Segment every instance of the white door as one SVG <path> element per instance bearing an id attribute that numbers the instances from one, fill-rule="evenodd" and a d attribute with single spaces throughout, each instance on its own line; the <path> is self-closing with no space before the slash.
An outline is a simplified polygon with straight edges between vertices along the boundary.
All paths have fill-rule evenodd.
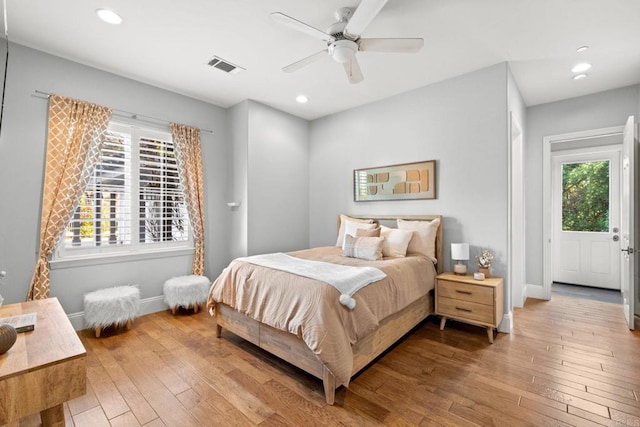
<path id="1" fill-rule="evenodd" d="M 623 299 L 625 317 L 628 323 L 629 329 L 634 329 L 634 307 L 637 278 L 637 271 L 634 264 L 638 249 L 635 239 L 634 207 L 635 203 L 635 191 L 634 187 L 637 173 L 635 169 L 637 138 L 634 116 L 630 116 L 625 126 L 623 136 L 622 161 L 623 165 L 622 182 L 622 211 L 621 234 L 621 249 L 623 254 L 622 261 L 621 288 Z"/>
<path id="2" fill-rule="evenodd" d="M 553 282 L 559 282 L 611 289 L 620 289 L 620 274 L 621 258 L 619 237 L 620 217 L 620 147 L 607 147 L 557 152 L 553 156 L 552 196 L 553 234 Z"/>

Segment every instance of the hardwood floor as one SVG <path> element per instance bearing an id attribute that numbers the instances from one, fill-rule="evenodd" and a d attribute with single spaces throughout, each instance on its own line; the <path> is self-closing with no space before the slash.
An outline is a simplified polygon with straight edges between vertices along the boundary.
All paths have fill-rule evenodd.
<path id="1" fill-rule="evenodd" d="M 561 425 L 640 425 L 640 334 L 626 329 L 620 305 L 554 295 L 552 301 L 529 300 L 524 308 L 515 311 L 515 328 L 512 334 L 497 334 L 494 345 L 488 344 L 485 329 L 452 321 L 440 332 L 438 319 L 431 317 L 353 380 L 348 390 L 338 389 L 335 406 L 325 405 L 321 382 L 228 333 L 216 340 L 214 323 L 207 313 L 171 315 L 169 311 L 138 318 L 131 331 L 106 331 L 104 337 L 95 339 L 89 330 L 79 333 L 88 353 L 88 394 L 64 405 L 68 426 L 119 426 L 306 425 L 474 426 Z M 38 422 L 31 418 L 23 420 L 22 425 Z"/>

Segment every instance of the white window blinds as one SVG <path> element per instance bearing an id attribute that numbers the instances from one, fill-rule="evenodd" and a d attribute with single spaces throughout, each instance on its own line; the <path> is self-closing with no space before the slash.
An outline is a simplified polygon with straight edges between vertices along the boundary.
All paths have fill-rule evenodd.
<path id="1" fill-rule="evenodd" d="M 57 257 L 61 258 L 116 251 L 141 251 L 159 249 L 166 247 L 185 247 L 191 244 L 190 225 L 175 158 L 174 146 L 169 133 L 111 122 L 109 126 L 101 153 L 101 158 L 58 247 Z"/>

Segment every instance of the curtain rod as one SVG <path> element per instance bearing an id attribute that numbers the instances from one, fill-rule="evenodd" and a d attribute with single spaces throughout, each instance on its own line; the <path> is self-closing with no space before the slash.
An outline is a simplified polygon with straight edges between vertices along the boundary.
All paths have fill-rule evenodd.
<path id="1" fill-rule="evenodd" d="M 112 114 L 122 117 L 130 118 L 136 120 L 142 121 L 142 122 L 146 121 L 152 123 L 154 123 L 150 121 L 158 122 L 166 124 L 170 124 L 171 122 L 167 120 L 144 115 L 124 110 L 116 109 L 112 109 Z M 40 98 L 44 99 L 48 99 L 51 95 L 51 93 L 46 92 L 35 89 L 35 93 L 38 95 L 44 95 Z M 203 129 L 199 128 L 201 132 L 205 132 L 207 133 L 214 134 L 213 130 Z M 36 97 L 40 97 L 38 96 L 34 95 Z"/>

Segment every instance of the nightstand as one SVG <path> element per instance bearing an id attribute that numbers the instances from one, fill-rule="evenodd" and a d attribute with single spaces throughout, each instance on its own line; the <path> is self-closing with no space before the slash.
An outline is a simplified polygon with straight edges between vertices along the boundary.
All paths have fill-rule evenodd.
<path id="1" fill-rule="evenodd" d="M 436 289 L 435 310 L 436 314 L 442 316 L 440 330 L 444 329 L 447 318 L 486 327 L 489 342 L 493 344 L 493 331 L 499 324 L 503 317 L 503 306 L 504 302 L 503 289 L 503 279 L 494 277 L 479 281 L 468 275 L 462 276 L 451 273 L 444 273 L 437 276 L 436 281 Z"/>

